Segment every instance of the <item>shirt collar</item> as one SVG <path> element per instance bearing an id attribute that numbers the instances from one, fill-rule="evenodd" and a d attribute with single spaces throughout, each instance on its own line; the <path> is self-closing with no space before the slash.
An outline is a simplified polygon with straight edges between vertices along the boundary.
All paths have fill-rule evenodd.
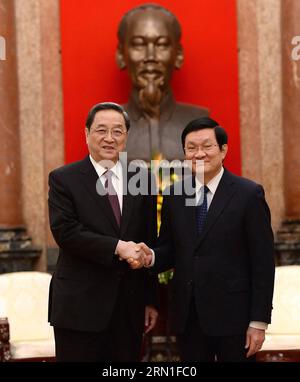
<path id="1" fill-rule="evenodd" d="M 222 166 L 218 174 L 207 183 L 206 185 L 209 189 L 210 192 L 214 195 L 224 172 L 224 168 Z M 196 177 L 196 193 L 198 193 L 201 188 L 202 186 L 203 188 L 203 183 L 201 183 Z"/>
<path id="2" fill-rule="evenodd" d="M 93 165 L 99 177 L 100 178 L 107 170 L 107 168 L 106 168 L 99 164 L 101 163 L 95 161 L 92 157 L 93 156 L 89 155 L 91 162 Z M 121 165 L 120 161 L 117 161 L 116 163 L 110 170 L 114 175 L 117 179 L 121 179 L 122 166 Z"/>

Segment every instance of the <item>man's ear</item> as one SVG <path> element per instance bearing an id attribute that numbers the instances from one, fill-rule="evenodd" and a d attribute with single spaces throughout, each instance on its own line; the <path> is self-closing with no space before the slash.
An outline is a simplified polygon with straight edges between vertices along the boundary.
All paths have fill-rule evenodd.
<path id="1" fill-rule="evenodd" d="M 223 144 L 221 149 L 222 155 L 222 160 L 224 160 L 228 151 L 228 146 L 227 144 Z"/>
<path id="2" fill-rule="evenodd" d="M 89 131 L 87 127 L 85 127 L 85 133 L 86 143 L 88 143 L 88 139 Z"/>
<path id="3" fill-rule="evenodd" d="M 124 70 L 126 67 L 126 65 L 123 53 L 122 52 L 122 46 L 119 45 L 116 52 L 116 57 L 115 55 L 116 62 L 118 66 L 121 70 Z"/>
<path id="4" fill-rule="evenodd" d="M 183 63 L 184 58 L 184 54 L 182 45 L 180 44 L 178 44 L 177 53 L 175 63 L 175 65 L 174 65 L 176 69 L 180 69 Z"/>

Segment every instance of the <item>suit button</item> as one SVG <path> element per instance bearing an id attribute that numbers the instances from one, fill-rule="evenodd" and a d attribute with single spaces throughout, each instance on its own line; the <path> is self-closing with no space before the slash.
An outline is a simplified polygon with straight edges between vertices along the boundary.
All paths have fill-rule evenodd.
<path id="1" fill-rule="evenodd" d="M 189 285 L 187 286 L 192 286 L 193 284 L 193 280 L 189 280 L 187 284 Z"/>

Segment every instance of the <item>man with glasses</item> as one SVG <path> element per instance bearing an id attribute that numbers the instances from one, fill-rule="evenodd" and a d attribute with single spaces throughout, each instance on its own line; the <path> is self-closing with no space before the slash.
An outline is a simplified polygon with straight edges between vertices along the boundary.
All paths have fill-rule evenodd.
<path id="1" fill-rule="evenodd" d="M 194 206 L 188 203 L 190 195 L 174 195 L 164 196 L 162 211 L 162 221 L 157 249 L 153 252 L 148 249 L 148 265 L 153 266 L 158 273 L 174 267 L 171 296 L 172 306 L 171 318 L 178 341 L 183 361 L 254 361 L 256 352 L 261 348 L 265 337 L 265 330 L 271 318 L 274 277 L 274 247 L 269 208 L 265 200 L 263 187 L 250 180 L 234 175 L 222 166 L 228 150 L 226 131 L 215 121 L 206 117 L 191 121 L 182 132 L 182 143 L 186 160 L 190 161 L 195 189 Z"/>
<path id="2" fill-rule="evenodd" d="M 58 361 L 139 361 L 142 337 L 145 325 L 147 332 L 154 327 L 158 313 L 154 307 L 155 299 L 155 279 L 150 279 L 147 269 L 132 270 L 128 263 L 137 264 L 143 261 L 143 252 L 137 243 L 144 242 L 149 245 L 153 245 L 156 238 L 156 198 L 149 195 L 131 195 L 127 191 L 127 183 L 134 174 L 127 172 L 126 163 L 121 162 L 119 154 L 125 150 L 127 135 L 130 125 L 128 116 L 121 106 L 110 102 L 96 104 L 89 112 L 86 121 L 85 134 L 89 155 L 81 161 L 64 166 L 51 172 L 49 176 L 49 211 L 51 231 L 59 247 L 59 255 L 57 265 L 51 283 L 49 301 L 49 321 L 54 327 L 56 347 L 56 356 Z"/>

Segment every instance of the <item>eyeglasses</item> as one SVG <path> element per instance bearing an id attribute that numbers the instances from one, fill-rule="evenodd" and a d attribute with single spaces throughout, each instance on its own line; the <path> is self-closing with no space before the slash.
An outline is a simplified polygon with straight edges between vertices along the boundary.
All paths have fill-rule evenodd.
<path id="1" fill-rule="evenodd" d="M 204 152 L 207 153 L 211 152 L 212 151 L 214 147 L 218 146 L 218 144 L 207 143 L 202 146 L 196 146 L 190 145 L 186 147 L 185 146 L 185 151 L 190 154 L 194 154 L 198 153 L 199 149 Z"/>
<path id="2" fill-rule="evenodd" d="M 123 137 L 127 132 L 123 130 L 120 128 L 114 128 L 110 129 L 104 128 L 94 128 L 96 129 L 91 129 L 92 132 L 95 133 L 101 137 L 105 137 L 110 133 L 112 137 L 113 138 L 117 139 Z"/>

